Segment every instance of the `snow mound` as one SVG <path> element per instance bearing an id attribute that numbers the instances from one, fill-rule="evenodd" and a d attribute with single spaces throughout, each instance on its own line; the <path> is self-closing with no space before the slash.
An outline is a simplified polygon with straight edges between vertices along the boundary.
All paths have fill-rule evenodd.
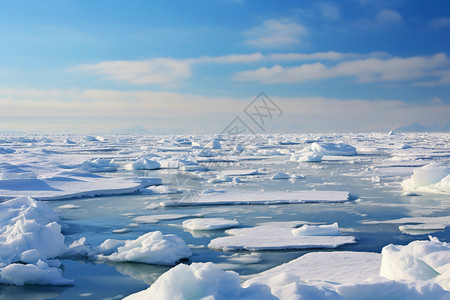
<path id="1" fill-rule="evenodd" d="M 414 169 L 414 173 L 410 178 L 405 180 L 401 183 L 404 190 L 407 191 L 418 191 L 432 193 L 450 193 L 450 168 L 432 163 L 422 167 Z"/>
<path id="2" fill-rule="evenodd" d="M 205 218 L 201 219 L 190 219 L 185 221 L 184 220 L 182 224 L 185 229 L 192 230 L 214 230 L 235 227 L 239 226 L 239 222 L 235 220 L 231 220 L 223 218 Z"/>
<path id="3" fill-rule="evenodd" d="M 288 174 L 284 173 L 278 173 L 274 174 L 271 178 L 273 180 L 280 180 L 285 179 L 289 179 L 292 177 Z"/>
<path id="4" fill-rule="evenodd" d="M 393 280 L 397 280 L 422 281 L 431 280 L 439 284 L 446 290 L 450 290 L 450 244 L 445 242 L 441 242 L 436 238 L 430 237 L 430 241 L 414 241 L 405 246 L 391 245 L 385 246 L 382 250 L 382 260 L 380 272 L 380 276 Z"/>
<path id="5" fill-rule="evenodd" d="M 211 149 L 221 149 L 221 145 L 220 140 L 216 138 L 216 139 L 211 140 L 210 142 L 206 144 L 204 148 Z"/>
<path id="6" fill-rule="evenodd" d="M 324 156 L 316 152 L 307 152 L 298 158 L 298 161 L 301 162 L 321 162 L 323 157 Z"/>
<path id="7" fill-rule="evenodd" d="M 58 223 L 60 221 L 56 213 L 47 205 L 37 201 L 29 197 L 21 197 L 4 202 L 0 204 L 0 283 L 20 285 L 27 284 L 46 284 L 63 285 L 72 284 L 73 281 L 63 278 L 62 271 L 57 267 L 61 264 L 53 259 L 64 254 L 67 248 L 64 243 L 64 237 L 61 233 L 61 227 Z"/>
<path id="8" fill-rule="evenodd" d="M 323 156 L 325 155 L 348 156 L 357 155 L 357 153 L 356 148 L 350 145 L 342 143 L 320 143 L 314 142 L 304 149 L 305 152 L 312 152 L 317 153 Z"/>
<path id="9" fill-rule="evenodd" d="M 327 236 L 323 234 L 324 229 L 316 227 L 315 231 L 323 235 L 301 235 L 296 233 L 291 227 L 271 225 L 262 225 L 250 228 L 231 229 L 225 231 L 229 236 L 216 238 L 211 241 L 208 247 L 214 249 L 218 249 L 226 251 L 231 250 L 271 250 L 294 249 L 323 248 L 335 248 L 345 244 L 351 244 L 356 242 L 354 236 L 341 236 L 331 235 Z M 309 234 L 313 234 L 314 230 L 310 230 Z M 329 232 L 331 229 L 325 227 Z"/>
<path id="10" fill-rule="evenodd" d="M 270 293 L 270 289 L 265 285 L 256 284 L 245 288 L 241 287 L 239 275 L 235 272 L 231 271 L 224 271 L 215 266 L 213 263 L 194 263 L 190 265 L 181 264 L 171 269 L 159 277 L 155 283 L 146 290 L 133 294 L 124 299 L 129 300 L 152 299 L 166 300 L 180 299 L 210 299 L 223 300 L 228 299 L 232 300 L 245 299 L 273 300 L 278 299 Z"/>
<path id="11" fill-rule="evenodd" d="M 159 230 L 142 235 L 135 240 L 128 240 L 124 242 L 123 246 L 118 247 L 116 252 L 106 256 L 101 254 L 97 257 L 101 260 L 107 260 L 117 262 L 136 262 L 149 264 L 166 265 L 173 265 L 181 259 L 190 257 L 192 253 L 183 240 L 177 236 L 172 234 L 163 235 Z M 115 246 L 119 245 L 121 243 L 117 243 Z"/>
<path id="12" fill-rule="evenodd" d="M 114 159 L 96 158 L 98 159 L 89 160 L 82 163 L 80 167 L 82 169 L 89 172 L 113 172 L 117 171 L 118 167 L 118 166 L 114 161 Z"/>
<path id="13" fill-rule="evenodd" d="M 0 154 L 10 154 L 15 152 L 17 151 L 11 148 L 4 147 L 0 147 Z"/>
<path id="14" fill-rule="evenodd" d="M 334 223 L 330 225 L 310 225 L 306 224 L 298 228 L 292 230 L 292 234 L 296 236 L 335 236 L 339 235 L 338 223 L 334 222 L 336 223 Z"/>
<path id="15" fill-rule="evenodd" d="M 161 166 L 158 162 L 144 158 L 141 158 L 136 161 L 126 166 L 126 169 L 131 170 L 155 170 L 161 168 Z"/>

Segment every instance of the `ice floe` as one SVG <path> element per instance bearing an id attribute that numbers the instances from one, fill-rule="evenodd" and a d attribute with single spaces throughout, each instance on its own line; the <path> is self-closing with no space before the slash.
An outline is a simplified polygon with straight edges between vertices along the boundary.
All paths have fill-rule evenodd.
<path id="1" fill-rule="evenodd" d="M 160 163 L 157 162 L 146 158 L 141 158 L 131 164 L 128 165 L 127 164 L 125 168 L 129 170 L 153 170 L 160 169 L 161 167 Z"/>
<path id="2" fill-rule="evenodd" d="M 410 178 L 403 181 L 402 184 L 403 189 L 407 191 L 416 191 L 432 193 L 450 193 L 450 168 L 443 166 L 432 163 L 414 170 L 414 174 Z"/>
<path id="3" fill-rule="evenodd" d="M 29 197 L 20 197 L 0 203 L 0 283 L 20 285 L 26 284 L 57 285 L 64 285 L 71 284 L 74 282 L 63 277 L 60 267 L 60 263 L 54 259 L 64 254 L 67 248 L 64 242 L 64 237 L 61 232 L 61 227 L 59 217 L 48 205 L 35 200 Z"/>
<path id="4" fill-rule="evenodd" d="M 62 171 L 46 177 L 36 178 L 4 179 L 0 180 L 0 199 L 8 199 L 23 196 L 30 196 L 35 199 L 44 200 L 57 200 L 84 197 L 89 197 L 103 195 L 113 195 L 133 193 L 152 185 L 161 185 L 161 179 L 157 178 L 140 178 L 107 177 L 77 170 L 70 170 L 68 171 Z M 23 174 L 16 172 L 11 175 Z"/>
<path id="5" fill-rule="evenodd" d="M 115 250 L 112 254 L 108 255 L 99 254 L 98 258 L 100 260 L 107 260 L 117 262 L 136 262 L 149 264 L 168 265 L 173 265 L 181 259 L 190 257 L 192 253 L 183 240 L 177 236 L 172 234 L 163 235 L 159 230 L 142 235 L 135 240 L 117 241 L 119 240 L 107 240 L 99 247 L 105 252 L 111 252 L 111 250 Z"/>
<path id="6" fill-rule="evenodd" d="M 180 206 L 203 205 L 225 205 L 248 204 L 283 204 L 306 203 L 323 203 L 321 202 L 335 203 L 346 202 L 351 200 L 356 197 L 347 192 L 339 191 L 302 191 L 280 192 L 274 192 L 270 191 L 264 192 L 249 192 L 230 191 L 223 193 L 214 193 L 204 194 L 195 199 L 187 199 L 190 201 L 182 201 L 176 202 L 168 201 L 164 201 L 159 204 L 162 206 Z"/>
<path id="7" fill-rule="evenodd" d="M 230 228 L 239 226 L 239 222 L 235 220 L 231 220 L 223 218 L 201 218 L 199 219 L 191 219 L 183 221 L 182 225 L 184 229 L 193 230 L 213 230 Z"/>
<path id="8" fill-rule="evenodd" d="M 209 243 L 208 247 L 214 249 L 218 249 L 226 251 L 233 250 L 271 250 L 294 249 L 323 248 L 335 248 L 345 244 L 351 244 L 356 242 L 355 237 L 351 236 L 337 236 L 336 232 L 338 224 L 327 227 L 321 227 L 313 225 L 309 227 L 314 229 L 294 229 L 284 226 L 266 225 L 262 225 L 250 228 L 229 229 L 224 232 L 231 236 L 215 238 Z M 327 231 L 331 235 L 326 235 Z"/>
<path id="9" fill-rule="evenodd" d="M 323 156 L 324 155 L 350 156 L 358 154 L 357 153 L 356 148 L 350 145 L 342 143 L 318 143 L 314 142 L 304 149 L 305 152 L 311 152 L 319 154 Z"/>
<path id="10" fill-rule="evenodd" d="M 231 271 L 224 271 L 220 269 L 212 263 L 195 263 L 188 265 L 180 264 L 160 276 L 155 283 L 145 290 L 131 295 L 124 299 L 129 300 L 154 299 L 166 300 L 180 299 L 228 299 L 232 300 L 245 299 L 274 300 L 278 299 L 272 295 L 269 288 L 265 285 L 254 284 L 244 288 L 241 287 L 240 279 L 238 273 Z"/>

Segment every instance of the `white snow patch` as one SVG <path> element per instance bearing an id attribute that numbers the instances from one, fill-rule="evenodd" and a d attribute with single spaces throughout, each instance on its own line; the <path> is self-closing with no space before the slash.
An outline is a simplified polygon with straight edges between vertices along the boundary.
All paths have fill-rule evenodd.
<path id="1" fill-rule="evenodd" d="M 183 221 L 182 225 L 185 229 L 192 230 L 214 230 L 235 227 L 239 226 L 239 222 L 235 220 L 231 220 L 223 218 L 203 218 L 201 219 L 191 219 Z"/>

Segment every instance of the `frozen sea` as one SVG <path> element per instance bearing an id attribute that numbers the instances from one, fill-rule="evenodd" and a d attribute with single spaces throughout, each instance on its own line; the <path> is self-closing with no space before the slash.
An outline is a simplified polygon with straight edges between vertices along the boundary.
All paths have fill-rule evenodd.
<path id="1" fill-rule="evenodd" d="M 60 218 L 66 246 L 82 238 L 86 238 L 86 246 L 94 249 L 108 239 L 133 240 L 149 232 L 160 231 L 165 235 L 173 234 L 181 238 L 192 251 L 192 257 L 180 259 L 181 263 L 213 262 L 220 269 L 237 271 L 243 281 L 259 273 L 276 267 L 312 252 L 350 251 L 379 253 L 388 244 L 405 245 L 417 240 L 429 240 L 428 235 L 450 243 L 450 190 L 443 178 L 434 174 L 446 171 L 450 164 L 450 133 L 410 134 L 365 133 L 361 134 L 303 134 L 217 137 L 213 135 L 166 135 L 144 136 L 117 135 L 97 137 L 75 136 L 0 136 L 0 199 L 4 201 L 25 195 L 40 200 L 52 208 Z M 64 286 L 27 284 L 23 285 L 0 284 L 1 299 L 119 299 L 147 288 L 173 266 L 93 259 L 81 256 L 59 257 L 64 278 L 74 279 L 73 285 Z M 289 235 L 291 230 L 306 224 L 314 226 L 334 224 L 339 223 L 339 236 L 331 236 L 310 244 L 284 247 L 285 239 L 275 246 L 259 249 L 244 238 L 237 241 L 230 240 L 225 248 L 208 247 L 214 239 L 237 236 L 238 230 L 260 226 L 282 229 Z M 183 227 L 183 221 L 204 218 L 220 218 L 238 222 L 232 229 L 190 230 Z M 420 178 L 426 182 L 414 186 L 403 184 L 420 169 L 432 165 Z M 354 242 L 333 246 L 333 238 L 354 237 Z M 267 199 L 256 203 L 241 199 L 241 194 L 253 199 L 267 195 Z M 201 204 L 206 199 L 222 199 L 216 204 Z M 305 197 L 291 196 L 297 192 L 306 193 Z M 312 153 L 321 159 L 307 159 Z M 264 244 L 264 234 L 257 243 Z M 242 249 L 238 245 L 250 243 Z M 341 145 L 351 145 L 356 153 L 350 148 Z"/>

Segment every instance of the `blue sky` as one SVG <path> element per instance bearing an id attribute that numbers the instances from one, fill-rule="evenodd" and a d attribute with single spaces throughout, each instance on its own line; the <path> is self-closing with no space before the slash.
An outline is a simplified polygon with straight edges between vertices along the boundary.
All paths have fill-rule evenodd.
<path id="1" fill-rule="evenodd" d="M 219 132 L 236 116 L 243 116 L 243 109 L 261 91 L 265 91 L 286 113 L 273 123 L 272 131 L 287 132 L 383 130 L 417 122 L 426 125 L 449 122 L 450 107 L 450 1 L 387 1 L 355 0 L 333 1 L 247 1 L 243 0 L 163 1 L 55 1 L 0 1 L 0 130 L 18 130 L 32 132 L 99 132 L 121 127 L 142 126 L 154 132 Z"/>

